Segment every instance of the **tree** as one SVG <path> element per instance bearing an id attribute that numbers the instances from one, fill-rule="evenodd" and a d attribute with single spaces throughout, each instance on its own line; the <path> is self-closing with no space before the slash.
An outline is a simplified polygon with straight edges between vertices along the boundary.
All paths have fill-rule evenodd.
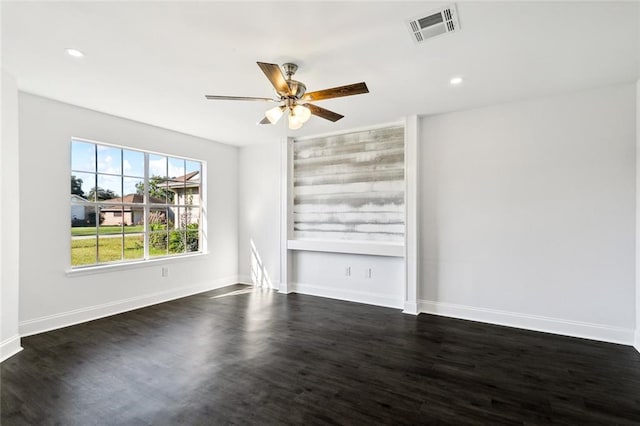
<path id="1" fill-rule="evenodd" d="M 93 187 L 89 192 L 86 197 L 93 202 L 95 196 L 95 200 L 100 201 L 112 199 L 117 197 L 116 193 L 109 189 L 105 189 L 98 187 Z"/>
<path id="2" fill-rule="evenodd" d="M 166 183 L 167 179 L 160 176 L 155 175 L 149 178 L 149 196 L 155 198 L 162 200 L 167 199 L 169 203 L 173 203 L 175 193 L 162 186 L 162 184 Z M 137 194 L 144 195 L 144 182 L 140 182 L 135 185 Z"/>
<path id="3" fill-rule="evenodd" d="M 85 197 L 84 191 L 82 189 L 83 180 L 81 178 L 77 178 L 74 174 L 71 177 L 71 194 L 80 195 L 78 196 Z"/>

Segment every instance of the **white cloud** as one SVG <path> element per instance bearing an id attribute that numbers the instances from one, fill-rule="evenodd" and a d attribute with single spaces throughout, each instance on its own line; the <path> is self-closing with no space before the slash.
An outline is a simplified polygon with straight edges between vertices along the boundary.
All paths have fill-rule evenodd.
<path id="1" fill-rule="evenodd" d="M 160 159 L 156 160 L 149 160 L 149 176 L 164 176 L 167 164 L 165 159 Z M 185 174 L 184 167 L 179 167 L 169 163 L 168 177 L 175 177 L 182 176 Z"/>

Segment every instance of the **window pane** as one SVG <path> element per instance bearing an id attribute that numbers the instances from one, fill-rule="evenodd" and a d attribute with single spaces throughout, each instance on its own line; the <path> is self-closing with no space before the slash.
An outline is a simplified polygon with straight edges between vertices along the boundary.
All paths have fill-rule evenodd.
<path id="1" fill-rule="evenodd" d="M 149 156 L 149 194 L 151 203 L 156 203 L 167 204 L 167 157 L 151 154 Z"/>
<path id="2" fill-rule="evenodd" d="M 149 236 L 149 253 L 150 257 L 165 256 L 167 255 L 168 239 L 168 231 L 160 231 L 158 232 L 151 232 Z"/>
<path id="3" fill-rule="evenodd" d="M 181 230 L 175 230 L 175 229 L 170 232 L 169 237 L 169 254 L 176 254 L 185 253 L 186 249 L 186 235 L 185 231 Z"/>
<path id="4" fill-rule="evenodd" d="M 188 207 L 182 210 L 184 224 L 188 228 L 192 228 L 197 229 L 199 225 L 200 221 L 200 208 L 196 207 Z"/>
<path id="5" fill-rule="evenodd" d="M 123 159 L 123 174 L 125 175 L 137 177 L 142 178 L 144 177 L 144 153 L 136 151 L 124 150 L 122 151 Z"/>
<path id="6" fill-rule="evenodd" d="M 182 202 L 183 205 L 194 205 L 196 206 L 200 204 L 200 196 L 199 194 L 200 190 L 199 186 L 195 185 L 189 185 L 186 189 Z"/>
<path id="7" fill-rule="evenodd" d="M 185 160 L 171 157 L 169 157 L 168 162 L 168 177 L 173 178 L 182 178 L 185 174 Z"/>
<path id="8" fill-rule="evenodd" d="M 71 232 L 71 236 L 94 236 L 97 234 L 96 213 L 96 207 L 93 205 L 71 204 L 71 225 L 72 223 Z"/>
<path id="9" fill-rule="evenodd" d="M 120 176 L 116 176 L 106 175 L 99 174 L 97 180 L 98 187 L 96 192 L 96 197 L 98 201 L 107 200 L 112 200 L 121 197 L 122 179 Z M 122 203 L 122 200 L 116 200 L 112 202 Z"/>
<path id="10" fill-rule="evenodd" d="M 86 236 L 84 237 L 72 237 L 71 242 L 71 266 L 76 266 L 91 265 L 96 263 L 96 256 L 97 236 Z"/>
<path id="11" fill-rule="evenodd" d="M 185 229 L 189 227 L 193 227 L 197 228 L 199 221 L 199 208 L 195 207 L 181 207 L 177 212 L 176 224 L 176 228 Z"/>
<path id="12" fill-rule="evenodd" d="M 72 170 L 77 171 L 96 172 L 96 159 L 95 154 L 96 148 L 95 144 L 77 141 L 73 140 L 71 146 L 71 166 Z"/>
<path id="13" fill-rule="evenodd" d="M 167 230 L 168 219 L 170 214 L 166 208 L 151 208 L 149 218 L 149 230 L 152 231 Z"/>
<path id="14" fill-rule="evenodd" d="M 137 178 L 123 177 L 123 196 L 127 198 L 123 202 L 143 203 L 144 185 L 144 178 Z M 127 197 L 131 195 L 139 195 L 136 197 Z"/>
<path id="15" fill-rule="evenodd" d="M 200 234 L 198 229 L 188 228 L 187 232 L 187 236 L 186 238 L 187 242 L 186 244 L 187 252 L 198 252 L 200 249 Z"/>
<path id="16" fill-rule="evenodd" d="M 149 177 L 156 177 L 167 178 L 167 157 L 153 154 L 149 154 Z"/>
<path id="17" fill-rule="evenodd" d="M 185 178 L 185 160 L 171 157 L 168 159 L 169 165 L 169 178 L 166 183 L 167 202 L 170 204 L 177 204 L 181 203 L 180 198 L 184 198 Z"/>
<path id="18" fill-rule="evenodd" d="M 122 258 L 123 238 L 122 235 L 105 236 L 101 235 L 98 238 L 98 262 L 101 263 L 120 261 Z"/>
<path id="19" fill-rule="evenodd" d="M 98 170 L 96 171 L 103 173 L 116 174 L 120 175 L 122 172 L 122 167 L 121 149 L 107 146 L 97 145 L 97 159 L 98 157 L 97 166 Z"/>
<path id="20" fill-rule="evenodd" d="M 144 231 L 144 210 L 143 206 L 125 206 L 123 210 L 123 217 L 124 233 L 136 233 Z"/>
<path id="21" fill-rule="evenodd" d="M 96 186 L 96 175 L 92 173 L 87 173 L 75 172 L 71 174 L 70 184 L 71 194 L 88 199 L 89 199 L 91 189 Z"/>
<path id="22" fill-rule="evenodd" d="M 126 235 L 124 238 L 124 259 L 131 260 L 138 259 L 142 259 L 144 255 L 144 234 L 136 234 L 134 235 Z"/>
<path id="23" fill-rule="evenodd" d="M 99 230 L 100 235 L 113 234 L 119 234 L 123 231 L 122 227 L 124 219 L 124 210 L 122 206 L 101 206 L 101 218 Z"/>
<path id="24" fill-rule="evenodd" d="M 186 160 L 185 167 L 186 165 L 185 173 L 188 174 L 194 172 L 200 172 L 201 170 L 201 166 L 200 162 L 194 161 Z"/>

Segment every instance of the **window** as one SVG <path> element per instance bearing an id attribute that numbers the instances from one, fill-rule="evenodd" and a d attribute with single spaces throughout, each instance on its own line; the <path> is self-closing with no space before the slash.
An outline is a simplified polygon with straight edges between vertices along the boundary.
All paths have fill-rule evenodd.
<path id="1" fill-rule="evenodd" d="M 143 260 L 201 252 L 202 240 L 202 183 L 203 163 L 199 161 L 75 139 L 71 143 L 71 264 L 73 268 Z"/>

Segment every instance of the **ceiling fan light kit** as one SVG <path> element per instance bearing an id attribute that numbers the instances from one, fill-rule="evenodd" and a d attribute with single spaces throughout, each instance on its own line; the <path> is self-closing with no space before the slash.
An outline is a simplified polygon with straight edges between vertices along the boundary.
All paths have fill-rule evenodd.
<path id="1" fill-rule="evenodd" d="M 281 104 L 266 111 L 265 116 L 258 124 L 276 124 L 284 114 L 288 111 L 288 127 L 292 130 L 300 129 L 310 118 L 312 114 L 333 122 L 340 120 L 343 116 L 332 111 L 317 106 L 309 102 L 366 93 L 370 92 L 364 82 L 306 93 L 306 85 L 301 82 L 291 79 L 299 67 L 294 63 L 286 63 L 282 65 L 282 69 L 276 64 L 256 62 L 274 87 L 277 98 L 247 97 L 237 96 L 205 95 L 206 99 L 213 100 L 243 100 L 277 102 Z"/>

